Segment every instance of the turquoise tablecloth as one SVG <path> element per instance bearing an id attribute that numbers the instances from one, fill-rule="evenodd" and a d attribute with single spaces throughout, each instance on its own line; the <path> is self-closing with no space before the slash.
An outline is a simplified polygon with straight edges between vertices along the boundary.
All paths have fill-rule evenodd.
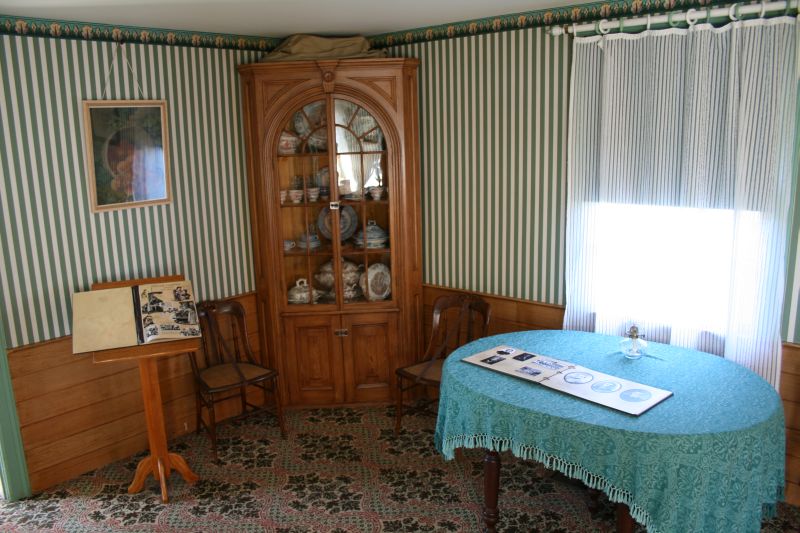
<path id="1" fill-rule="evenodd" d="M 773 516 L 776 502 L 783 499 L 785 448 L 785 430 L 783 408 L 778 394 L 767 382 L 745 368 L 715 356 L 663 344 L 649 343 L 649 355 L 635 361 L 625 359 L 618 349 L 620 338 L 589 333 L 564 331 L 535 331 L 500 335 L 475 341 L 451 353 L 444 366 L 435 442 L 439 451 L 450 460 L 457 448 L 486 448 L 497 451 L 509 450 L 517 457 L 535 460 L 606 493 L 612 501 L 628 504 L 633 518 L 654 532 L 759 532 L 762 516 Z M 500 344 L 505 344 L 583 365 L 589 368 L 674 392 L 674 396 L 637 417 L 461 361 L 464 357 Z"/>

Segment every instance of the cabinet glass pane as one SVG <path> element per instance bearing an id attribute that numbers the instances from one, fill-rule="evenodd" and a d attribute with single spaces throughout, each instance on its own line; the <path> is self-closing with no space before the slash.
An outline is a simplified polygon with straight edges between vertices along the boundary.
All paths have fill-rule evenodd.
<path id="1" fill-rule="evenodd" d="M 359 285 L 361 274 L 365 271 L 364 260 L 363 256 L 357 255 L 344 255 L 341 264 L 341 282 L 343 293 L 344 302 L 347 303 L 361 302 L 365 301 L 362 290 Z"/>
<path id="2" fill-rule="evenodd" d="M 279 140 L 278 155 L 288 155 L 314 153 L 323 153 L 327 151 L 326 107 L 325 101 L 316 101 L 305 106 L 292 114 L 284 127 Z"/>
<path id="3" fill-rule="evenodd" d="M 390 253 L 377 250 L 366 255 L 365 272 L 361 279 L 360 285 L 366 301 L 384 301 L 392 299 L 392 277 Z"/>
<path id="4" fill-rule="evenodd" d="M 337 155 L 337 160 L 338 191 L 340 199 L 350 199 L 359 200 L 362 196 L 363 170 L 362 161 L 362 154 L 357 153 L 355 154 L 349 154 Z"/>
<path id="5" fill-rule="evenodd" d="M 336 303 L 336 293 L 321 285 L 314 275 L 323 265 L 331 260 L 334 250 L 330 237 L 326 237 L 319 229 L 320 214 L 330 199 L 330 176 L 327 148 L 326 103 L 321 100 L 306 105 L 292 113 L 284 126 L 277 150 L 278 154 L 276 161 L 278 185 L 280 192 L 280 230 L 282 238 L 282 247 L 285 301 L 291 306 L 324 303 Z"/>
<path id="6" fill-rule="evenodd" d="M 386 150 L 384 136 L 376 120 L 366 109 L 348 101 L 336 99 L 334 103 L 335 111 L 337 192 L 344 208 L 356 212 L 357 228 L 349 235 L 342 235 L 342 253 L 345 259 L 340 280 L 343 290 L 343 304 L 350 304 L 391 300 L 390 189 L 386 161 Z M 354 268 L 357 273 L 357 280 L 352 272 Z"/>

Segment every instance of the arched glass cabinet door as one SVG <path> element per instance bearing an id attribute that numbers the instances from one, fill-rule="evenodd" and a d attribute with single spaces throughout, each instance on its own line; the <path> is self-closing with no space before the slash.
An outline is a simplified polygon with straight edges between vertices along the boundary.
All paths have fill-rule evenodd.
<path id="1" fill-rule="evenodd" d="M 387 150 L 384 134 L 375 118 L 364 108 L 349 100 L 334 98 L 335 170 L 335 186 L 340 205 L 340 230 L 342 258 L 342 297 L 345 305 L 392 300 L 392 284 L 391 277 L 392 267 L 390 234 L 391 222 L 390 217 L 391 177 L 387 172 Z"/>
<path id="2" fill-rule="evenodd" d="M 337 296 L 332 265 L 335 252 L 330 231 L 332 215 L 328 206 L 332 198 L 330 185 L 328 127 L 328 109 L 327 100 L 321 99 L 307 104 L 290 114 L 278 140 L 276 159 L 276 167 L 279 190 L 280 230 L 282 237 L 283 272 L 287 305 L 292 306 L 337 304 Z"/>

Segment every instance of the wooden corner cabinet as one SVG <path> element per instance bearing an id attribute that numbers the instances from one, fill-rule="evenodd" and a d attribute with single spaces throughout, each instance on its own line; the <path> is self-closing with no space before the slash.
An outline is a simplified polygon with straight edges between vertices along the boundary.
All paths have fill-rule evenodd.
<path id="1" fill-rule="evenodd" d="M 250 210 L 257 287 L 261 342 L 282 377 L 281 384 L 291 405 L 317 405 L 390 401 L 394 394 L 395 369 L 413 361 L 422 351 L 422 268 L 416 59 L 351 59 L 250 64 L 239 67 L 242 83 Z"/>

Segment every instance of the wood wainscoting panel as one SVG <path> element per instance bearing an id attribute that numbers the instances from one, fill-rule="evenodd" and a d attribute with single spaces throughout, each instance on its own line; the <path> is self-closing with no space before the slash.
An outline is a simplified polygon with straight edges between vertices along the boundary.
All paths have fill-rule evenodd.
<path id="1" fill-rule="evenodd" d="M 800 505 L 800 345 L 784 343 L 783 347 L 781 381 L 780 391 L 783 401 L 787 432 L 786 454 L 787 452 L 786 471 L 787 483 L 785 493 L 786 502 L 796 505 Z"/>
<path id="2" fill-rule="evenodd" d="M 474 294 L 486 300 L 491 306 L 491 317 L 489 328 L 489 335 L 518 331 L 537 329 L 562 329 L 564 308 L 560 306 L 479 293 L 429 285 L 423 285 L 423 292 L 425 331 L 426 340 L 431 336 L 433 305 L 437 297 L 458 294 Z"/>
<path id="3" fill-rule="evenodd" d="M 19 347 L 7 352 L 32 490 L 38 492 L 53 485 L 144 450 L 148 444 L 141 394 L 138 367 L 135 361 L 94 364 L 90 355 L 73 355 L 71 337 L 67 336 L 45 342 Z M 172 438 L 195 430 L 195 400 L 193 379 L 188 356 L 180 355 L 159 360 L 158 365 L 168 438 Z M 256 356 L 260 356 L 255 294 L 249 293 L 234 298 L 244 306 L 247 318 L 248 336 Z M 240 409 L 238 397 L 217 405 L 217 419 L 221 420 L 238 414 Z M 259 402 L 263 401 L 260 394 L 251 399 Z"/>

